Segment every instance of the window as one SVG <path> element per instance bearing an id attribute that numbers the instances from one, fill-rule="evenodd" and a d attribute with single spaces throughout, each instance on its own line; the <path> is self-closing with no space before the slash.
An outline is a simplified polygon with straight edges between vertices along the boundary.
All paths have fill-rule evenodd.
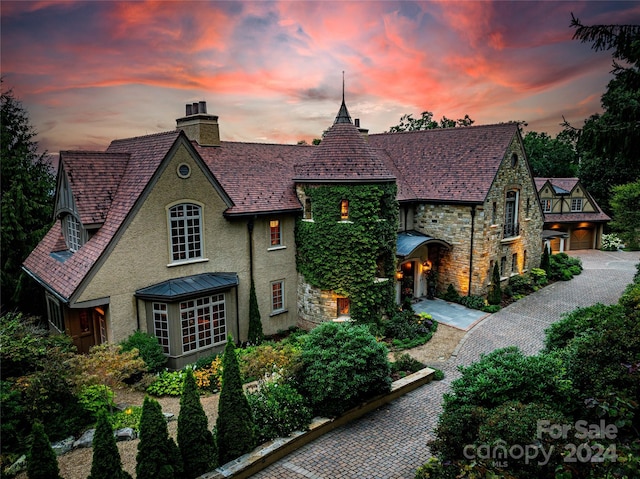
<path id="1" fill-rule="evenodd" d="M 271 283 L 272 299 L 272 312 L 280 312 L 284 310 L 284 280 L 280 280 Z"/>
<path id="2" fill-rule="evenodd" d="M 491 224 L 494 224 L 495 226 L 497 219 L 497 203 L 495 202 L 493 202 L 492 207 L 492 217 Z"/>
<path id="3" fill-rule="evenodd" d="M 527 270 L 527 250 L 524 250 L 523 253 L 523 270 Z"/>
<path id="4" fill-rule="evenodd" d="M 80 249 L 81 245 L 81 228 L 80 223 L 74 215 L 70 214 L 64 218 L 65 223 L 66 237 L 67 241 L 67 245 L 70 251 L 74 252 Z"/>
<path id="5" fill-rule="evenodd" d="M 571 199 L 571 212 L 581 212 L 582 210 L 582 198 L 575 198 Z"/>
<path id="6" fill-rule="evenodd" d="M 518 162 L 518 155 L 515 153 L 513 153 L 511 157 L 511 165 L 514 169 L 517 166 Z"/>
<path id="7" fill-rule="evenodd" d="M 152 306 L 153 310 L 153 321 L 154 333 L 165 354 L 170 354 L 169 335 L 169 326 L 167 304 L 165 303 L 156 303 L 154 302 Z"/>
<path id="8" fill-rule="evenodd" d="M 517 213 L 518 197 L 518 193 L 515 189 L 507 192 L 506 196 L 505 209 L 504 237 L 510 237 L 517 236 L 519 233 Z"/>
<path id="9" fill-rule="evenodd" d="M 282 237 L 280 224 L 280 220 L 270 220 L 270 246 L 278 246 L 282 245 Z"/>
<path id="10" fill-rule="evenodd" d="M 518 255 L 517 253 L 512 254 L 511 269 L 512 274 L 518 273 L 518 269 L 517 265 Z"/>
<path id="11" fill-rule="evenodd" d="M 526 203 L 526 216 L 528 217 L 530 213 L 530 198 L 527 198 Z"/>
<path id="12" fill-rule="evenodd" d="M 226 324 L 225 301 L 224 294 L 221 294 L 192 300 L 180 302 L 181 332 L 182 330 L 182 347 L 183 353 L 196 350 L 210 346 L 214 344 L 225 342 L 226 336 Z"/>
<path id="13" fill-rule="evenodd" d="M 62 309 L 58 300 L 51 296 L 47 294 L 46 299 L 48 314 L 49 321 L 55 328 L 59 333 L 65 333 L 64 318 Z"/>
<path id="14" fill-rule="evenodd" d="M 541 205 L 544 213 L 548 213 L 552 211 L 552 200 L 550 199 L 545 199 L 541 200 Z"/>
<path id="15" fill-rule="evenodd" d="M 505 276 L 506 264 L 506 256 L 502 256 L 504 257 L 501 257 L 500 266 L 500 276 L 503 277 Z"/>
<path id="16" fill-rule="evenodd" d="M 349 219 L 349 201 L 345 199 L 342 199 L 340 205 L 340 219 L 344 221 Z"/>
<path id="17" fill-rule="evenodd" d="M 202 258 L 201 207 L 195 204 L 188 203 L 184 203 L 173 206 L 169 210 L 170 229 L 171 235 L 172 261 L 179 261 Z"/>
<path id="18" fill-rule="evenodd" d="M 305 197 L 304 212 L 304 219 L 311 220 L 312 218 L 312 206 L 311 199 L 307 197 L 306 199 Z"/>
<path id="19" fill-rule="evenodd" d="M 337 299 L 337 316 L 339 317 L 344 316 L 348 316 L 350 313 L 350 302 L 349 298 L 340 297 L 338 298 Z"/>
<path id="20" fill-rule="evenodd" d="M 183 163 L 178 166 L 177 170 L 177 174 L 180 178 L 185 179 L 189 178 L 191 174 L 191 170 L 190 166 L 184 163 Z"/>

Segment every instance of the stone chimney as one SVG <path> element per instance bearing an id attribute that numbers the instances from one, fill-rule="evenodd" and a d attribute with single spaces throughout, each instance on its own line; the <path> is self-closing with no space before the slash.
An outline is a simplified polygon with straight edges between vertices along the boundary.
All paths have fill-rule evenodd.
<path id="1" fill-rule="evenodd" d="M 360 119 L 358 118 L 354 120 L 354 122 L 355 126 L 359 129 L 358 130 L 361 134 L 365 140 L 367 143 L 368 141 L 368 135 L 369 129 L 361 128 L 360 125 Z"/>
<path id="2" fill-rule="evenodd" d="M 186 104 L 186 112 L 185 116 L 176 120 L 178 130 L 184 131 L 190 141 L 195 141 L 201 146 L 220 146 L 220 137 L 218 120 L 218 116 L 207 114 L 206 101 L 201 101 L 188 104 Z"/>

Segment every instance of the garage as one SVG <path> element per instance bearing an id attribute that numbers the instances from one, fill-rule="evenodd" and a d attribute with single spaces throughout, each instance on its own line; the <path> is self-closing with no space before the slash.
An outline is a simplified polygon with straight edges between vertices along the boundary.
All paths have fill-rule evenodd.
<path id="1" fill-rule="evenodd" d="M 594 231 L 593 228 L 579 228 L 571 231 L 570 244 L 570 250 L 593 249 L 593 235 Z"/>

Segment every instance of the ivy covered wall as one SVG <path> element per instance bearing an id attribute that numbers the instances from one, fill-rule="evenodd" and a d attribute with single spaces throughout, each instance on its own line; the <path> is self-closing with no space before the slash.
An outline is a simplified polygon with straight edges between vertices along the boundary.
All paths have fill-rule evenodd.
<path id="1" fill-rule="evenodd" d="M 299 195 L 310 200 L 312 219 L 299 219 L 296 226 L 297 267 L 307 284 L 323 290 L 329 290 L 350 298 L 350 316 L 355 321 L 369 323 L 379 323 L 383 314 L 390 314 L 395 307 L 395 258 L 399 208 L 396 198 L 396 183 L 378 183 L 373 184 L 339 185 L 306 185 L 299 188 Z M 349 205 L 348 220 L 341 220 L 341 200 L 347 200 Z"/>

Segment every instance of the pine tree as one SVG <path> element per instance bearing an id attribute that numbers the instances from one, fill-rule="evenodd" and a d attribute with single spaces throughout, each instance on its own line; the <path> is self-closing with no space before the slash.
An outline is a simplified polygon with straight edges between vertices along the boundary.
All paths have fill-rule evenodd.
<path id="1" fill-rule="evenodd" d="M 216 429 L 219 464 L 224 464 L 252 450 L 255 445 L 255 427 L 250 406 L 243 390 L 239 367 L 233 340 L 229 335 L 223 358 L 223 369 L 222 386 L 219 401 Z"/>
<path id="2" fill-rule="evenodd" d="M 492 283 L 490 291 L 487 299 L 489 304 L 494 305 L 499 305 L 502 300 L 502 293 L 500 281 L 500 272 L 498 263 L 497 261 L 494 265 L 492 277 Z"/>
<path id="3" fill-rule="evenodd" d="M 62 479 L 59 473 L 57 458 L 52 448 L 43 426 L 38 420 L 33 424 L 32 435 L 32 442 L 28 456 L 28 460 L 27 475 L 29 479 Z"/>
<path id="4" fill-rule="evenodd" d="M 546 274 L 547 278 L 550 278 L 551 269 L 550 262 L 550 255 L 549 248 L 548 244 L 545 244 L 543 255 L 541 261 L 540 268 L 544 270 Z"/>
<path id="5" fill-rule="evenodd" d="M 194 478 L 213 469 L 218 456 L 215 450 L 215 444 L 212 432 L 208 428 L 208 420 L 201 403 L 198 389 L 192 370 L 187 368 L 182 395 L 180 401 L 180 413 L 178 419 L 177 438 L 182 460 L 184 467 L 184 477 L 188 479 Z"/>
<path id="6" fill-rule="evenodd" d="M 122 464 L 121 457 L 118 450 L 112 428 L 105 410 L 101 410 L 98 414 L 97 424 L 95 434 L 93 441 L 93 455 L 91 471 L 90 475 L 87 479 L 131 479 L 131 475 L 122 469 Z"/>
<path id="7" fill-rule="evenodd" d="M 181 465 L 176 463 L 176 454 L 169 437 L 166 421 L 162 413 L 161 407 L 157 401 L 146 396 L 143 404 L 140 422 L 140 438 L 136 460 L 136 479 L 177 479 L 176 471 L 182 469 Z"/>
<path id="8" fill-rule="evenodd" d="M 248 342 L 253 345 L 258 345 L 263 341 L 264 337 L 258 303 L 253 279 L 252 277 L 250 288 L 249 322 Z"/>

